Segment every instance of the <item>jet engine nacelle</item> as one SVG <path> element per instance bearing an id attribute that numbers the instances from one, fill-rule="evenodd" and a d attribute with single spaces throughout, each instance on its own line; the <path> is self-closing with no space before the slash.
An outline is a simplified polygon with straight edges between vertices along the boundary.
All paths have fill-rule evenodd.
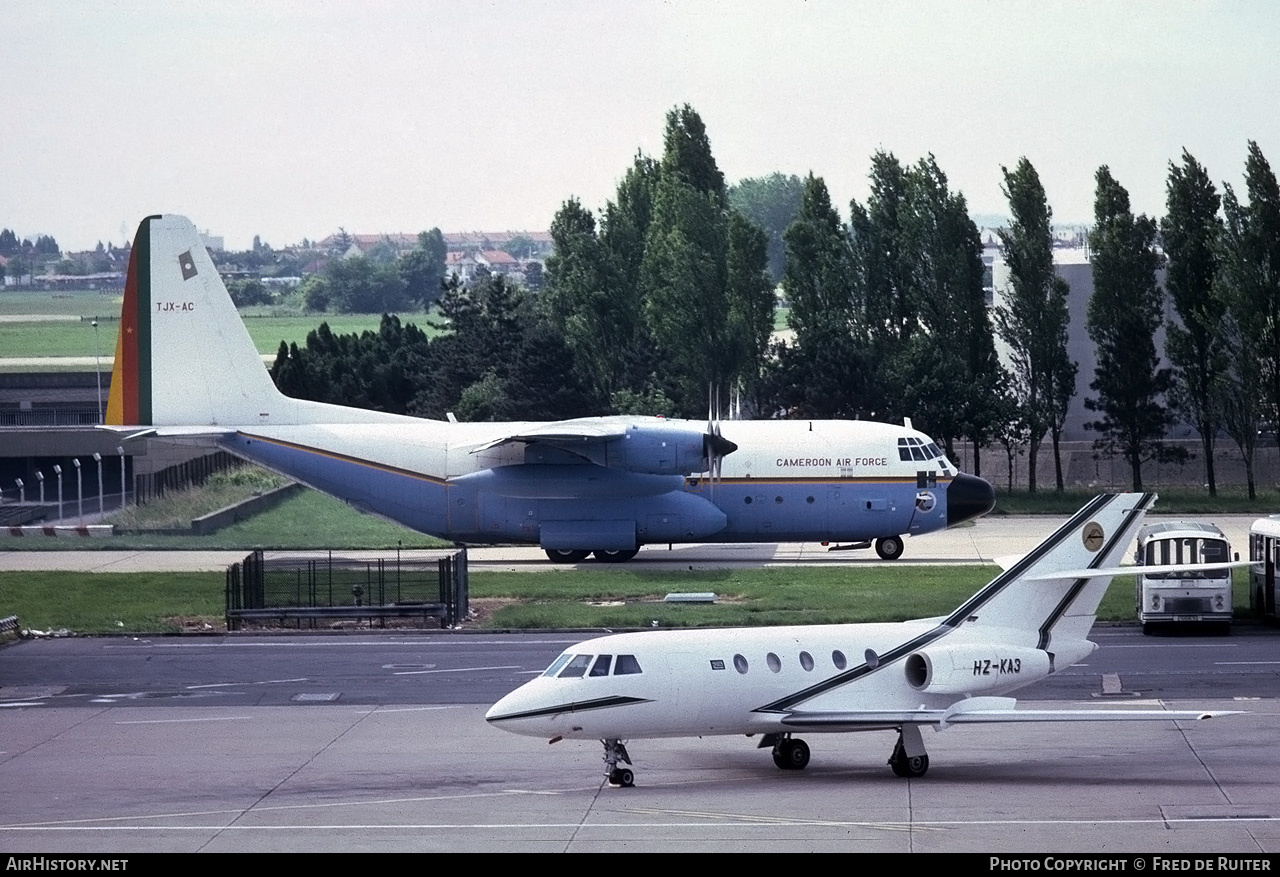
<path id="1" fill-rule="evenodd" d="M 1004 689 L 1013 686 L 1020 686 L 1047 676 L 1053 671 L 1050 656 L 1043 650 L 996 645 L 974 644 L 974 645 L 920 650 L 909 655 L 904 665 L 907 682 L 916 690 L 933 694 L 963 694 Z"/>
<path id="2" fill-rule="evenodd" d="M 686 475 L 706 471 L 705 437 L 702 433 L 673 427 L 657 426 L 633 426 L 628 429 L 625 435 L 608 442 L 606 466 L 634 473 L 665 475 Z"/>

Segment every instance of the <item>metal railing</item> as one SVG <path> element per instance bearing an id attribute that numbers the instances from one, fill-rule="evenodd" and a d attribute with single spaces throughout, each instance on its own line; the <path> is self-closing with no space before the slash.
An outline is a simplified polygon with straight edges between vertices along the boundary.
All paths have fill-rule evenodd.
<path id="1" fill-rule="evenodd" d="M 226 621 L 228 631 L 240 630 L 246 621 L 283 623 L 292 620 L 301 628 L 304 621 L 313 629 L 318 620 L 357 619 L 377 620 L 383 627 L 388 617 L 437 619 L 442 627 L 453 627 L 468 616 L 469 593 L 466 549 L 459 549 L 436 558 L 403 558 L 399 555 L 369 560 L 339 557 L 278 557 L 267 559 L 257 550 L 229 568 L 226 577 Z"/>

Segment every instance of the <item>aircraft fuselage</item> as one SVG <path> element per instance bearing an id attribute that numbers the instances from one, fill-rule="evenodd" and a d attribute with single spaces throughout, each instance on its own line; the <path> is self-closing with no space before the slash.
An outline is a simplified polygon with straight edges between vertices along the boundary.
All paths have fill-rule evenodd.
<path id="1" fill-rule="evenodd" d="M 988 483 L 957 472 L 926 436 L 907 427 L 856 421 L 733 421 L 722 424 L 724 438 L 738 445 L 724 460 L 720 478 L 713 479 L 676 458 L 661 458 L 666 443 L 620 459 L 594 460 L 552 445 L 499 442 L 533 424 L 462 424 L 422 420 L 381 423 L 277 425 L 243 428 L 222 442 L 229 449 L 372 512 L 424 532 L 457 541 L 479 543 L 524 542 L 550 549 L 626 550 L 663 542 L 853 541 L 934 531 L 988 511 L 994 498 Z M 702 435 L 703 423 L 633 417 L 638 422 L 656 422 L 674 434 Z"/>

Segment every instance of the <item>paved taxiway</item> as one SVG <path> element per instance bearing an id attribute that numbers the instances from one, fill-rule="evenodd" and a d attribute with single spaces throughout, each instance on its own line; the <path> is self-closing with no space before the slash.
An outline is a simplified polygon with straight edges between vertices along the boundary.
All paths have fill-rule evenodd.
<path id="1" fill-rule="evenodd" d="M 1249 711 L 1244 715 L 1193 723 L 960 727 L 925 736 L 932 767 L 920 781 L 895 779 L 885 764 L 893 734 L 809 735 L 814 760 L 804 772 L 783 772 L 742 737 L 633 742 L 637 788 L 616 790 L 602 783 L 598 743 L 545 741 L 505 734 L 482 721 L 486 706 L 530 676 L 581 635 L 541 634 L 518 637 L 460 634 L 61 640 L 20 643 L 0 649 L 0 844 L 5 852 L 289 850 L 699 851 L 1280 852 L 1280 631 L 1243 626 L 1228 637 L 1142 637 L 1134 628 L 1096 630 L 1102 649 L 1084 663 L 1023 692 L 1023 702 Z M 902 563 L 982 562 L 1027 551 L 1057 525 L 1058 517 L 1003 518 L 909 541 Z M 826 553 L 818 545 L 706 546 L 645 548 L 633 564 L 688 566 L 878 562 L 872 552 Z M 220 569 L 243 552 L 37 552 L 0 553 L 0 569 Z M 509 569 L 551 569 L 537 549 L 473 549 L 471 562 Z M 1252 517 L 1216 518 L 1240 551 Z"/>
<path id="2" fill-rule="evenodd" d="M 999 558 L 1027 553 L 1069 517 L 1042 515 L 1038 516 L 990 516 L 950 530 L 906 539 L 904 552 L 897 564 L 967 564 L 990 563 Z M 872 550 L 831 551 L 817 543 L 792 543 L 726 544 L 700 543 L 687 545 L 648 545 L 629 564 L 651 569 L 708 569 L 778 565 L 866 565 L 883 563 Z M 245 551 L 162 551 L 116 550 L 96 540 L 92 550 L 52 551 L 0 551 L 0 571 L 62 570 L 96 572 L 181 571 L 220 571 L 243 558 Z M 520 571 L 556 569 L 537 546 L 470 547 L 468 560 L 473 568 Z M 1247 535 L 1255 515 L 1194 516 L 1219 524 L 1242 557 L 1247 557 Z M 369 552 L 341 551 L 345 557 L 386 557 L 387 551 Z M 1175 516 L 1148 515 L 1148 523 L 1179 519 Z M 268 553 L 324 556 L 327 552 L 289 552 Z M 430 552 L 404 552 L 405 557 L 424 555 Z"/>
<path id="3" fill-rule="evenodd" d="M 516 737 L 483 722 L 485 708 L 582 634 L 134 638 L 26 642 L 0 649 L 0 845 L 7 852 L 287 850 L 703 851 L 1280 852 L 1280 631 L 1248 626 L 1227 637 L 1143 637 L 1135 629 L 1099 629 L 1100 652 L 1023 696 L 1051 708 L 1079 705 L 1249 710 L 1245 715 L 1189 723 L 961 727 L 925 736 L 932 763 L 926 778 L 895 779 L 885 764 L 893 734 L 809 735 L 814 760 L 803 773 L 782 772 L 744 737 L 632 742 L 637 788 L 613 789 L 601 782 L 599 744 Z"/>

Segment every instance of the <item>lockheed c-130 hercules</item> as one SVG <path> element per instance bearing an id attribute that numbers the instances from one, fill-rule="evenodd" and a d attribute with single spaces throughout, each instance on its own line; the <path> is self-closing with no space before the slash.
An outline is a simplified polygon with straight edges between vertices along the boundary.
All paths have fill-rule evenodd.
<path id="1" fill-rule="evenodd" d="M 901 555 L 904 535 L 925 534 L 983 514 L 994 506 L 994 490 L 985 480 L 959 472 L 930 438 L 909 426 L 857 421 L 697 421 L 621 416 L 527 423 L 454 423 L 287 398 L 274 386 L 193 224 L 183 216 L 167 215 L 143 219 L 131 253 L 106 420 L 110 426 L 138 428 L 134 434 L 209 442 L 370 512 L 422 532 L 464 543 L 536 543 L 556 562 L 628 560 L 646 543 L 817 541 L 875 548 L 887 560 Z"/>

